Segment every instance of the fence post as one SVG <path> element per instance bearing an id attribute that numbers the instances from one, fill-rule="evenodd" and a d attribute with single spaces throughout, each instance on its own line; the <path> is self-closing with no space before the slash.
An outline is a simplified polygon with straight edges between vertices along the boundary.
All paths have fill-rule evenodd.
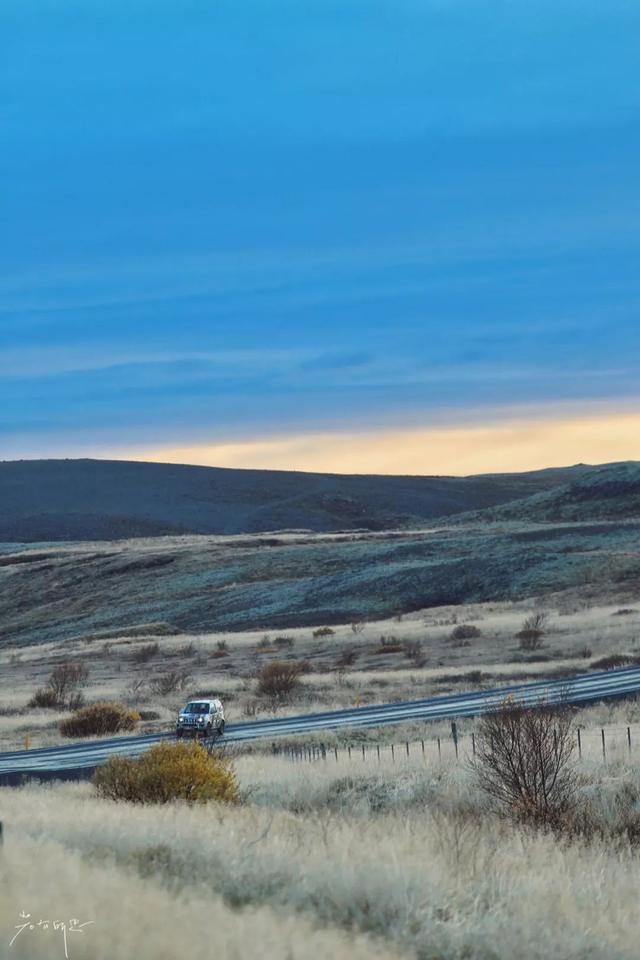
<path id="1" fill-rule="evenodd" d="M 348 756 L 350 762 L 351 760 L 351 756 L 352 750 L 351 752 L 351 747 L 349 744 L 348 749 Z"/>
<path id="2" fill-rule="evenodd" d="M 423 757 L 425 756 L 425 744 L 423 738 L 421 741 L 421 746 Z"/>
<path id="3" fill-rule="evenodd" d="M 391 744 L 391 749 L 392 761 L 395 762 L 394 746 L 395 745 Z"/>
<path id="4" fill-rule="evenodd" d="M 337 746 L 334 746 L 335 761 L 338 762 L 338 750 Z"/>
<path id="5" fill-rule="evenodd" d="M 380 762 L 380 747 L 378 743 L 376 746 L 377 754 L 377 758 L 379 764 Z"/>
<path id="6" fill-rule="evenodd" d="M 327 757 L 326 756 L 326 746 L 323 742 L 321 745 L 321 755 L 323 760 L 326 761 Z"/>
<path id="7" fill-rule="evenodd" d="M 603 755 L 603 759 L 606 759 L 606 750 L 605 733 L 604 728 L 601 728 L 602 748 Z"/>
<path id="8" fill-rule="evenodd" d="M 472 753 L 474 757 L 476 754 L 475 734 L 472 732 L 471 736 L 472 740 Z"/>
<path id="9" fill-rule="evenodd" d="M 631 752 L 631 729 L 629 725 L 627 728 L 627 732 L 628 750 L 630 754 Z"/>
<path id="10" fill-rule="evenodd" d="M 365 744 L 362 744 L 362 756 L 364 762 L 366 759 L 366 751 Z"/>
<path id="11" fill-rule="evenodd" d="M 4 822 L 0 821 L 0 848 L 3 844 L 3 840 L 4 836 L 3 829 L 3 823 Z"/>
<path id="12" fill-rule="evenodd" d="M 582 757 L 581 735 L 581 732 L 579 726 L 577 729 L 577 739 L 578 749 L 579 759 L 583 758 Z"/>
<path id="13" fill-rule="evenodd" d="M 409 756 L 409 742 L 407 741 L 405 742 L 406 748 L 406 754 L 408 758 Z"/>
<path id="14" fill-rule="evenodd" d="M 457 725 L 455 721 L 451 721 L 451 731 L 455 749 L 456 759 L 460 758 L 459 757 L 458 748 L 458 736 Z"/>
<path id="15" fill-rule="evenodd" d="M 437 738 L 438 752 L 439 756 L 439 760 L 441 760 L 441 741 L 440 737 Z"/>
<path id="16" fill-rule="evenodd" d="M 554 726 L 553 734 L 554 744 L 554 753 L 556 764 L 558 760 L 558 737 L 557 730 Z"/>

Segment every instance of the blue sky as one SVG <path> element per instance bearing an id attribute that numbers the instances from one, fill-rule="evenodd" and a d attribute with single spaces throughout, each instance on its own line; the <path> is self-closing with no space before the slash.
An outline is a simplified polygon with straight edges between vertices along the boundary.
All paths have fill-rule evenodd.
<path id="1" fill-rule="evenodd" d="M 327 468 L 342 468 L 331 456 L 332 435 L 389 433 L 531 418 L 638 411 L 640 159 L 640 6 L 635 2 L 467 2 L 455 0 L 153 0 L 5 0 L 0 13 L 2 215 L 0 301 L 0 457 L 136 453 L 162 458 L 182 446 L 219 460 L 223 443 L 247 444 L 238 465 L 253 465 L 251 445 L 266 438 L 316 438 L 327 446 Z M 272 466 L 308 466 L 303 454 L 296 454 Z"/>

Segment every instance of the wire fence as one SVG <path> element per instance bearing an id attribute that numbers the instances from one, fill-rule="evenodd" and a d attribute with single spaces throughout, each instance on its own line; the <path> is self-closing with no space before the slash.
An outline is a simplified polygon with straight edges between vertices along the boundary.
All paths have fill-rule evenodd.
<path id="1" fill-rule="evenodd" d="M 388 743 L 363 742 L 347 744 L 330 744 L 319 742 L 279 743 L 273 740 L 269 749 L 272 756 L 286 759 L 294 763 L 337 762 L 365 763 L 402 762 L 413 759 L 428 762 L 460 762 L 476 755 L 476 733 L 460 734 L 454 722 L 451 733 L 446 737 L 406 740 Z M 577 759 L 600 760 L 606 762 L 627 759 L 635 754 L 637 746 L 640 742 L 640 731 L 634 726 L 622 727 L 577 728 L 574 732 L 574 750 Z M 264 754 L 264 747 L 259 750 Z"/>

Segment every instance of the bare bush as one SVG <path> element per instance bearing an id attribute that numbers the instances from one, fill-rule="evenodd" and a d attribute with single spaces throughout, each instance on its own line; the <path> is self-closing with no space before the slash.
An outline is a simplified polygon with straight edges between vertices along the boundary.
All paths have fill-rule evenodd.
<path id="1" fill-rule="evenodd" d="M 258 642 L 256 648 L 258 651 L 262 651 L 267 650 L 271 648 L 271 640 L 269 636 L 265 634 Z"/>
<path id="2" fill-rule="evenodd" d="M 28 705 L 34 707 L 77 709 L 83 702 L 82 694 L 77 689 L 86 683 L 90 672 L 85 665 L 77 662 L 65 661 L 54 668 L 47 682 L 47 687 L 36 690 Z"/>
<path id="3" fill-rule="evenodd" d="M 164 696 L 174 692 L 183 690 L 187 685 L 191 678 L 189 673 L 184 670 L 172 670 L 156 677 L 151 681 L 150 686 L 153 693 Z"/>
<path id="4" fill-rule="evenodd" d="M 528 707 L 506 702 L 497 709 L 483 716 L 478 724 L 476 734 L 476 753 L 470 764 L 479 786 L 500 811 L 516 819 L 533 821 L 542 824 L 554 825 L 570 808 L 575 798 L 577 777 L 573 763 L 574 740 L 571 713 L 567 710 Z"/>
<path id="5" fill-rule="evenodd" d="M 284 701 L 290 698 L 300 685 L 300 671 L 297 664 L 279 661 L 275 661 L 264 666 L 258 674 L 257 692 L 261 695 L 280 701 Z"/>
<path id="6" fill-rule="evenodd" d="M 362 633 L 364 629 L 366 624 L 363 620 L 357 620 L 351 623 L 351 631 L 356 635 Z"/>
<path id="7" fill-rule="evenodd" d="M 540 648 L 543 642 L 542 638 L 545 632 L 549 617 L 548 611 L 539 611 L 531 614 L 524 620 L 521 629 L 516 635 L 520 642 L 520 649 L 527 651 L 534 651 Z"/>
<path id="8" fill-rule="evenodd" d="M 315 639 L 332 636 L 336 633 L 331 627 L 323 626 L 318 628 L 313 631 L 312 635 Z"/>
<path id="9" fill-rule="evenodd" d="M 89 675 L 89 670 L 84 664 L 77 662 L 65 661 L 54 668 L 47 682 L 49 687 L 57 697 L 60 703 L 66 702 L 77 690 L 77 688 L 85 684 Z"/>

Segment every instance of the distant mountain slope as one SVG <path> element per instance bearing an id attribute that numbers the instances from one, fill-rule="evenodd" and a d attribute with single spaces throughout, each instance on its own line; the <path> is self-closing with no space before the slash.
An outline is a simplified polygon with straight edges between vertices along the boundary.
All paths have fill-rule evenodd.
<path id="1" fill-rule="evenodd" d="M 483 520 L 488 522 L 505 521 L 530 522 L 580 522 L 598 520 L 619 520 L 640 518 L 640 462 L 627 462 L 594 468 L 550 490 L 492 508 L 476 511 L 469 515 L 461 515 L 456 518 L 458 522 Z"/>
<path id="2" fill-rule="evenodd" d="M 463 478 L 449 477 L 354 476 L 276 471 L 242 470 L 137 462 L 86 460 L 13 461 L 0 463 L 0 542 L 35 542 L 41 540 L 75 541 L 164 535 L 174 533 L 250 533 L 297 528 L 323 532 L 361 528 L 375 530 L 422 523 L 439 517 L 490 507 L 543 492 L 580 476 L 588 469 L 585 465 L 519 474 L 498 474 Z"/>
<path id="3" fill-rule="evenodd" d="M 198 633 L 216 630 L 256 629 L 260 631 L 377 619 L 428 607 L 469 602 L 511 600 L 575 588 L 588 597 L 600 596 L 604 602 L 636 607 L 640 591 L 640 556 L 637 549 L 640 520 L 581 524 L 481 524 L 432 530 L 385 533 L 242 535 L 235 537 L 170 537 L 119 542 L 41 545 L 35 548 L 0 545 L 0 648 L 13 644 L 56 642 L 83 635 L 105 639 L 133 628 L 137 634 L 152 635 L 156 629 L 148 624 L 166 623 L 164 630 Z"/>

